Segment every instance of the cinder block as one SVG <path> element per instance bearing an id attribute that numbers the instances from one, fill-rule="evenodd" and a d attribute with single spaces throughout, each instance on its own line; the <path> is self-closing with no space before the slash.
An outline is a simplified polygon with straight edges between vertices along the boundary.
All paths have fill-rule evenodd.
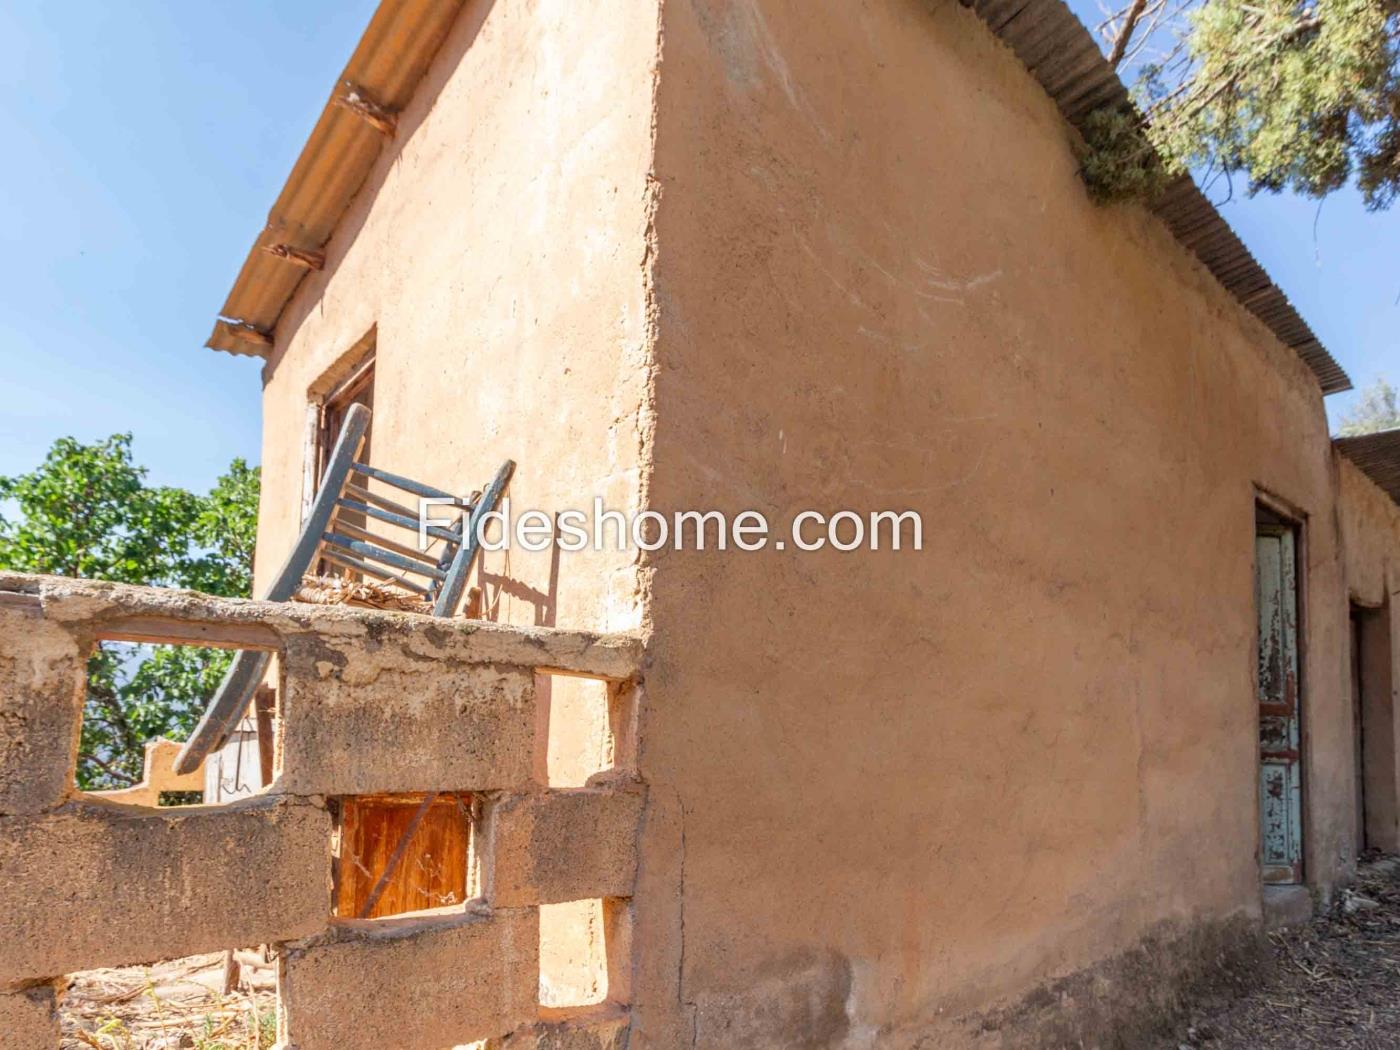
<path id="1" fill-rule="evenodd" d="M 386 1047 L 443 1047 L 502 1036 L 536 1020 L 539 959 L 538 915 L 535 909 L 475 911 L 455 916 L 346 922 L 312 944 L 287 946 L 279 961 L 279 988 L 285 1010 L 286 1044 L 301 1050 L 381 1050 Z"/>
<path id="2" fill-rule="evenodd" d="M 39 812 L 60 804 L 71 790 L 76 762 L 77 744 L 86 687 L 86 652 L 75 638 L 60 626 L 43 619 L 37 598 L 19 594 L 0 606 L 0 815 Z"/>
<path id="3" fill-rule="evenodd" d="M 636 837 L 643 799 L 641 786 L 624 781 L 615 785 L 543 792 L 536 795 L 505 796 L 491 807 L 487 840 L 487 900 L 500 907 L 559 903 L 583 899 L 631 896 L 636 872 Z"/>
<path id="4" fill-rule="evenodd" d="M 42 816 L 0 819 L 0 984 L 51 977 L 81 969 L 128 964 L 307 936 L 325 927 L 330 914 L 330 817 L 313 804 L 262 797 L 218 807 L 184 807 L 150 810 L 80 799 Z"/>
<path id="5" fill-rule="evenodd" d="M 0 992 L 0 1044 L 8 1050 L 52 1050 L 59 1045 L 60 1028 L 55 1006 L 55 989 L 50 983 L 11 992 Z"/>
<path id="6" fill-rule="evenodd" d="M 521 788 L 530 783 L 534 764 L 535 698 L 533 671 L 521 667 L 460 663 L 413 652 L 412 638 L 392 634 L 378 641 L 370 637 L 305 636 L 288 640 L 284 666 L 282 790 L 292 793 L 334 795 Z"/>

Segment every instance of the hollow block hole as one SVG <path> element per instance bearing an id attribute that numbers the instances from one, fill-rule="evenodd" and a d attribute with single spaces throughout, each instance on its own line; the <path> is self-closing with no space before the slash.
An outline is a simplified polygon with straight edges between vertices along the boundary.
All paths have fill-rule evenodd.
<path id="1" fill-rule="evenodd" d="M 335 869 L 335 917 L 345 919 L 374 918 L 460 906 L 476 895 L 471 832 L 471 797 L 466 795 L 445 793 L 437 795 L 356 796 L 338 799 L 338 817 L 333 846 Z"/>

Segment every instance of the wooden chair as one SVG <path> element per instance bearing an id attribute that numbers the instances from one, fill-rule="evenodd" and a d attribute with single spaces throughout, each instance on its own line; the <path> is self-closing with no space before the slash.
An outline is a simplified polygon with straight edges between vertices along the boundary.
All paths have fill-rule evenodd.
<path id="1" fill-rule="evenodd" d="M 495 509 L 516 465 L 507 459 L 484 491 L 465 500 L 438 489 L 357 461 L 371 415 L 367 406 L 351 405 L 297 542 L 262 598 L 278 602 L 291 600 L 306 574 L 323 560 L 400 587 L 431 602 L 433 617 L 450 617 L 456 610 L 479 550 L 478 526 L 486 513 Z M 196 728 L 174 761 L 176 774 L 192 773 L 209 753 L 224 744 L 264 677 L 271 656 L 267 652 L 239 651 Z M 452 500 L 459 509 L 456 519 L 446 526 L 428 526 L 426 534 L 442 543 L 437 555 L 418 550 L 419 522 L 417 511 L 368 488 L 370 480 L 416 497 Z M 410 536 L 401 542 L 365 529 L 370 520 L 408 531 Z M 361 518 L 363 525 L 344 520 L 351 514 Z"/>

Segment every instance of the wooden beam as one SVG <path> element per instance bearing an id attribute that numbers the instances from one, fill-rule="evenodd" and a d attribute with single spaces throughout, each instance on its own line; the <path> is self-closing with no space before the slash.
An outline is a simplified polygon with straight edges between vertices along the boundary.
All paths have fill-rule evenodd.
<path id="1" fill-rule="evenodd" d="M 273 337 L 271 332 L 263 329 L 251 323 L 236 319 L 224 319 L 219 322 L 229 336 L 239 341 L 251 343 L 264 348 L 271 348 L 273 344 Z"/>
<path id="2" fill-rule="evenodd" d="M 106 621 L 100 625 L 96 633 L 97 640 L 154 644 L 180 644 L 232 649 L 275 651 L 280 648 L 280 637 L 271 627 L 255 623 L 204 622 L 179 620 L 149 615 L 134 615 Z"/>
<path id="3" fill-rule="evenodd" d="M 325 256 L 323 252 L 316 250 L 303 249 L 284 243 L 275 243 L 262 246 L 262 251 L 275 257 L 280 258 L 307 269 L 315 271 L 323 270 L 325 263 Z"/>
<path id="4" fill-rule="evenodd" d="M 333 103 L 359 117 L 386 137 L 393 137 L 396 131 L 397 115 L 370 97 L 363 89 L 352 83 L 346 81 L 344 93 L 336 96 Z"/>
<path id="5" fill-rule="evenodd" d="M 275 726 L 274 717 L 276 702 L 276 693 L 270 686 L 260 686 L 254 694 L 254 707 L 259 753 L 261 786 L 265 788 L 270 785 L 275 775 Z"/>

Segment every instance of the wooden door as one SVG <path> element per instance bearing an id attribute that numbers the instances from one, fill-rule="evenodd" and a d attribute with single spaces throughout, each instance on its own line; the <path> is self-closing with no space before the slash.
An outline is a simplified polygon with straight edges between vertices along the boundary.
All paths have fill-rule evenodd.
<path id="1" fill-rule="evenodd" d="M 1256 591 L 1258 622 L 1259 800 L 1261 827 L 1260 841 L 1262 878 L 1267 883 L 1300 883 L 1303 878 L 1301 719 L 1295 531 L 1286 524 L 1260 523 L 1256 532 Z"/>
<path id="2" fill-rule="evenodd" d="M 1364 612 L 1353 606 L 1350 618 L 1351 647 L 1350 652 L 1351 684 L 1353 724 L 1354 778 L 1355 805 L 1354 810 L 1354 839 L 1358 853 L 1366 849 L 1367 805 L 1365 778 L 1366 764 L 1365 717 L 1366 699 L 1363 695 L 1362 666 L 1362 641 Z"/>

